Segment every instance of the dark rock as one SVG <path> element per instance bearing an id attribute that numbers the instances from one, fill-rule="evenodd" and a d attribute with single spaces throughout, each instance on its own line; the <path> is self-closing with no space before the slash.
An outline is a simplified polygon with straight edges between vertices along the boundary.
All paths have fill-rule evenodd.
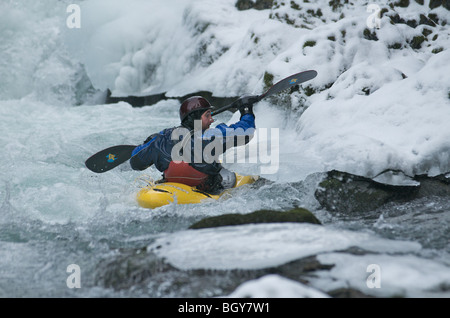
<path id="1" fill-rule="evenodd" d="M 274 83 L 273 84 L 274 77 L 271 73 L 265 72 L 264 75 L 263 79 L 264 83 L 264 90 L 266 90 L 270 88 Z"/>
<path id="2" fill-rule="evenodd" d="M 309 286 L 309 279 L 319 271 L 328 271 L 334 268 L 335 264 L 323 264 L 317 260 L 317 256 L 313 255 L 301 258 L 276 266 L 257 269 L 233 269 L 227 270 L 205 269 L 181 270 L 171 265 L 164 260 L 155 255 L 155 251 L 144 247 L 142 248 L 120 249 L 97 264 L 93 285 L 100 287 L 113 289 L 117 291 L 124 290 L 131 290 L 141 297 L 182 297 L 218 297 L 232 293 L 237 287 L 250 280 L 257 279 L 270 274 L 275 274 Z M 321 291 L 333 297 L 340 298 L 354 298 L 371 297 L 356 289 L 345 288 L 328 291 Z M 370 252 L 354 246 L 340 252 L 356 255 L 364 255 Z M 155 247 L 156 250 L 161 247 Z"/>
<path id="3" fill-rule="evenodd" d="M 299 281 L 305 284 L 308 282 L 305 279 L 299 280 L 300 276 L 301 275 L 321 270 L 330 270 L 336 265 L 332 264 L 323 264 L 319 262 L 315 255 L 307 257 L 292 261 L 277 267 L 266 269 L 270 273 L 277 274 L 286 277 L 290 279 Z"/>
<path id="4" fill-rule="evenodd" d="M 419 191 L 417 195 L 419 197 L 438 196 L 443 197 L 450 197 L 450 178 L 446 178 L 444 174 L 433 177 L 429 177 L 425 175 L 421 175 L 415 176 L 414 180 L 420 182 L 420 186 Z"/>
<path id="5" fill-rule="evenodd" d="M 128 103 L 134 107 L 138 107 L 149 106 L 157 103 L 162 100 L 175 99 L 181 103 L 186 99 L 193 96 L 201 96 L 205 98 L 213 105 L 215 109 L 228 105 L 237 100 L 240 97 L 221 97 L 213 96 L 213 93 L 206 91 L 202 91 L 196 92 L 179 97 L 167 97 L 165 93 L 143 96 L 135 96 L 131 95 L 127 96 L 112 96 L 111 92 L 109 89 L 106 91 L 106 95 L 104 103 L 107 104 L 117 103 L 121 101 Z"/>
<path id="6" fill-rule="evenodd" d="M 395 43 L 391 45 L 388 46 L 389 49 L 400 49 L 402 48 L 402 44 L 397 42 L 398 43 Z"/>
<path id="7" fill-rule="evenodd" d="M 406 24 L 406 21 L 402 18 L 397 13 L 393 15 L 389 15 L 389 17 L 392 23 L 395 24 Z"/>
<path id="8" fill-rule="evenodd" d="M 316 45 L 316 41 L 310 40 L 311 41 L 306 41 L 303 46 L 303 48 L 308 47 L 314 47 Z"/>
<path id="9" fill-rule="evenodd" d="M 235 5 L 236 8 L 241 11 L 245 10 L 254 9 L 259 10 L 263 10 L 272 8 L 273 4 L 273 0 L 255 0 L 257 1 L 249 0 L 238 0 Z"/>
<path id="10" fill-rule="evenodd" d="M 212 217 L 205 218 L 188 227 L 191 229 L 196 229 L 216 227 L 248 224 L 267 223 L 292 222 L 303 223 L 321 224 L 319 220 L 308 210 L 301 208 L 297 208 L 284 212 L 268 210 L 261 210 L 247 214 L 228 214 Z"/>
<path id="11" fill-rule="evenodd" d="M 410 42 L 410 44 L 411 48 L 416 49 L 420 49 L 422 45 L 422 44 L 425 40 L 425 37 L 423 36 L 415 36 Z"/>
<path id="12" fill-rule="evenodd" d="M 419 23 L 421 25 L 428 25 L 433 27 L 436 26 L 436 23 L 426 16 L 422 14 L 420 14 L 420 18 Z"/>
<path id="13" fill-rule="evenodd" d="M 422 175 L 411 177 L 411 180 L 417 182 L 417 185 L 403 185 L 399 186 L 380 183 L 375 181 L 370 178 L 354 175 L 344 172 L 334 170 L 329 172 L 323 181 L 319 183 L 319 187 L 315 192 L 315 197 L 324 208 L 330 211 L 347 213 L 352 212 L 366 212 L 374 210 L 389 202 L 407 202 L 419 198 L 431 196 L 450 197 L 450 179 L 446 178 L 444 174 L 433 177 Z"/>
<path id="14" fill-rule="evenodd" d="M 136 285 L 142 284 L 150 278 L 159 273 L 170 271 L 174 271 L 173 267 L 154 255 L 153 253 L 149 253 L 144 249 L 130 249 L 132 250 L 121 251 L 121 254 L 104 260 L 97 265 L 98 270 L 95 280 L 96 285 L 100 285 L 107 288 L 113 288 L 117 290 L 130 288 Z"/>
<path id="15" fill-rule="evenodd" d="M 406 24 L 412 28 L 416 28 L 418 26 L 418 22 L 416 20 L 412 19 L 411 20 L 407 20 L 406 23 Z"/>
<path id="16" fill-rule="evenodd" d="M 371 32 L 367 27 L 365 30 L 364 28 L 363 34 L 364 38 L 368 40 L 377 41 L 378 41 L 378 38 L 375 31 Z"/>
<path id="17" fill-rule="evenodd" d="M 176 295 L 180 297 L 215 297 L 230 294 L 239 286 L 247 281 L 257 279 L 270 274 L 275 274 L 309 286 L 308 279 L 317 271 L 327 271 L 333 268 L 335 264 L 323 264 L 318 261 L 315 255 L 299 259 L 277 266 L 260 269 L 243 269 L 221 270 L 208 269 L 180 270 L 166 263 L 163 259 L 158 259 L 151 251 L 140 249 L 122 251 L 117 255 L 111 256 L 98 264 L 96 273 L 95 286 L 101 286 L 105 288 L 111 288 L 117 291 L 129 289 L 147 297 L 172 297 Z M 357 298 L 370 297 L 360 291 L 350 288 L 332 290 L 331 292 L 321 291 L 333 297 L 340 298 Z"/>
<path id="18" fill-rule="evenodd" d="M 417 18 L 413 19 L 405 20 L 397 13 L 393 14 L 387 14 L 387 15 L 390 19 L 392 24 L 405 24 L 413 28 L 415 28 L 419 25 L 426 25 L 434 27 L 438 25 L 439 21 L 439 17 L 436 13 L 431 13 L 426 16 L 424 14 L 420 14 Z"/>
<path id="19" fill-rule="evenodd" d="M 442 5 L 442 6 L 448 10 L 449 10 L 450 6 L 450 1 L 448 0 L 430 0 L 429 4 L 429 8 L 432 9 L 436 8 Z"/>
<path id="20" fill-rule="evenodd" d="M 112 96 L 111 92 L 108 88 L 106 96 L 105 103 L 106 104 L 110 104 L 117 103 L 121 101 L 126 102 L 133 106 L 134 107 L 141 107 L 158 103 L 158 102 L 163 100 L 167 100 L 167 98 L 164 93 L 145 96 L 135 96 L 131 95 L 127 96 L 116 96 L 118 97 Z"/>
<path id="21" fill-rule="evenodd" d="M 434 23 L 436 24 L 434 25 L 438 25 L 439 23 L 439 18 L 437 14 L 433 13 L 429 13 L 428 16 L 429 19 Z"/>
<path id="22" fill-rule="evenodd" d="M 403 7 L 408 7 L 410 3 L 410 1 L 408 0 L 401 0 L 397 1 L 395 4 L 394 2 L 394 6 Z"/>
<path id="23" fill-rule="evenodd" d="M 373 296 L 367 295 L 363 293 L 360 291 L 350 288 L 339 288 L 328 292 L 329 295 L 334 298 L 376 298 Z"/>
<path id="24" fill-rule="evenodd" d="M 390 201 L 397 200 L 409 200 L 416 196 L 419 187 L 411 186 L 395 186 L 387 185 L 376 182 L 368 178 L 334 170 L 327 173 L 325 180 L 320 183 L 318 188 L 315 193 L 315 197 L 324 208 L 330 211 L 343 212 L 365 212 L 374 210 Z"/>
<path id="25" fill-rule="evenodd" d="M 105 259 L 98 264 L 94 284 L 106 288 L 111 288 L 117 291 L 131 289 L 144 293 L 149 297 L 169 297 L 176 295 L 183 297 L 206 297 L 226 295 L 231 293 L 240 285 L 249 280 L 257 279 L 269 274 L 276 274 L 304 284 L 308 284 L 308 280 L 302 277 L 317 271 L 330 270 L 334 265 L 320 263 L 315 256 L 311 256 L 292 261 L 282 265 L 260 269 L 247 269 L 220 270 L 208 269 L 180 270 L 160 259 L 152 252 L 143 248 L 139 249 L 122 250 L 117 254 Z"/>
<path id="26" fill-rule="evenodd" d="M 330 1 L 329 1 L 328 5 L 331 7 L 332 11 L 336 12 L 340 10 L 343 6 L 344 4 L 348 3 L 348 0 L 343 0 L 341 4 L 341 0 L 332 0 Z"/>
<path id="27" fill-rule="evenodd" d="M 425 27 L 422 31 L 422 34 L 426 37 L 427 37 L 431 34 L 432 34 L 433 31 L 426 28 Z"/>

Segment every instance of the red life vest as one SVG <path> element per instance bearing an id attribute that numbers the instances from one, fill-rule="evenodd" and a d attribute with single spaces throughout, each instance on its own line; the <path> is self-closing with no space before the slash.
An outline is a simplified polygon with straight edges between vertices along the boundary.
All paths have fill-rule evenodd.
<path id="1" fill-rule="evenodd" d="M 208 175 L 197 170 L 191 166 L 187 163 L 182 161 L 171 161 L 168 168 L 164 172 L 164 177 L 167 182 L 175 182 L 185 184 L 191 186 L 197 186 L 201 184 L 208 179 Z"/>

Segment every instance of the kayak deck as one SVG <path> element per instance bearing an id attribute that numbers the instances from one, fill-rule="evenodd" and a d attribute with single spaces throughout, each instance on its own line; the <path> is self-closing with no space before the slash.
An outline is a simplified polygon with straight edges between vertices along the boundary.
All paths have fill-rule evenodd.
<path id="1" fill-rule="evenodd" d="M 137 193 L 137 201 L 139 205 L 144 208 L 149 208 L 151 209 L 163 206 L 171 203 L 182 204 L 193 204 L 200 203 L 205 200 L 211 199 L 216 200 L 220 198 L 225 193 L 230 189 L 228 189 L 219 194 L 215 195 L 204 192 L 194 187 L 179 183 L 169 182 L 146 186 Z M 236 185 L 231 189 L 236 188 L 246 184 L 254 183 L 260 177 L 256 176 L 243 176 L 236 174 Z"/>

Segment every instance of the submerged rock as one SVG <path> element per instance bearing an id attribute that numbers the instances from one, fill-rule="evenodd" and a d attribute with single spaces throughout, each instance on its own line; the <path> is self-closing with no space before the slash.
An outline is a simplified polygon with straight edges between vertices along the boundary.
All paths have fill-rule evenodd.
<path id="1" fill-rule="evenodd" d="M 334 298 L 376 298 L 373 296 L 365 294 L 360 291 L 356 289 L 350 288 L 339 288 L 328 292 L 329 296 L 333 297 Z"/>
<path id="2" fill-rule="evenodd" d="M 97 271 L 95 279 L 95 285 L 99 285 L 108 288 L 112 288 L 116 290 L 128 289 L 134 286 L 143 284 L 150 278 L 156 276 L 161 276 L 162 273 L 174 271 L 174 268 L 163 260 L 158 258 L 152 253 L 148 253 L 145 248 L 140 249 L 121 250 L 119 254 L 105 259 L 97 265 Z"/>
<path id="3" fill-rule="evenodd" d="M 420 187 L 418 197 L 436 196 L 445 197 L 450 197 L 450 178 L 445 175 L 446 174 L 442 174 L 433 177 L 429 177 L 425 175 L 419 175 L 414 178 L 416 181 L 420 182 Z"/>
<path id="4" fill-rule="evenodd" d="M 259 269 L 238 269 L 222 270 L 206 269 L 184 270 L 177 269 L 158 257 L 152 252 L 144 248 L 138 249 L 123 250 L 105 259 L 97 265 L 95 285 L 120 291 L 131 289 L 142 297 L 219 297 L 230 294 L 246 282 L 275 274 L 310 287 L 309 280 L 314 273 L 320 271 L 329 271 L 336 265 L 332 264 L 322 264 L 315 255 L 302 258 L 277 266 Z M 336 298 L 350 298 L 371 297 L 358 290 L 349 288 L 328 291 L 321 290 L 319 291 Z M 359 251 L 360 254 L 364 254 L 368 251 Z"/>
<path id="5" fill-rule="evenodd" d="M 321 206 L 330 211 L 346 213 L 351 212 L 366 212 L 374 210 L 389 202 L 406 202 L 419 198 L 429 196 L 450 196 L 450 180 L 443 175 L 432 177 L 423 175 L 412 177 L 411 180 L 415 182 L 415 185 L 397 185 L 385 184 L 378 182 L 366 177 L 354 175 L 349 173 L 334 170 L 328 172 L 326 177 L 319 185 L 315 192 L 315 196 Z"/>
<path id="6" fill-rule="evenodd" d="M 289 222 L 304 223 L 321 224 L 319 220 L 308 210 L 301 208 L 295 208 L 288 211 L 259 210 L 248 214 L 228 214 L 212 217 L 205 218 L 188 227 L 191 229 L 196 229 L 216 227 L 258 223 L 268 223 Z"/>

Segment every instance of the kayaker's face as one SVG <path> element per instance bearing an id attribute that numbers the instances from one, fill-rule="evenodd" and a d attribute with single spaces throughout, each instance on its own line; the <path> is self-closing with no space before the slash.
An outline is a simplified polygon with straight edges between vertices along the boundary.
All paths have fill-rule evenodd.
<path id="1" fill-rule="evenodd" d="M 202 114 L 201 118 L 202 124 L 202 130 L 205 130 L 209 128 L 210 126 L 214 121 L 211 114 L 211 110 L 207 110 L 206 112 Z"/>

